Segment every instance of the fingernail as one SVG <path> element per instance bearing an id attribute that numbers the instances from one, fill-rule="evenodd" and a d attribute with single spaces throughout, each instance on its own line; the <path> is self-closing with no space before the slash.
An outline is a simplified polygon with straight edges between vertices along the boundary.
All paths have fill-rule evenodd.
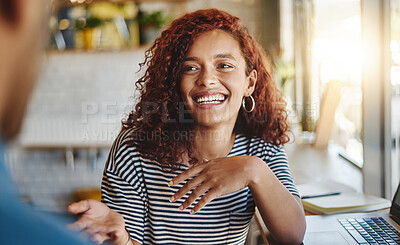
<path id="1" fill-rule="evenodd" d="M 193 208 L 191 211 L 190 209 L 190 214 L 194 214 L 195 212 Z"/>
<path id="2" fill-rule="evenodd" d="M 171 180 L 168 184 L 168 186 L 172 186 L 173 185 L 173 181 Z"/>
<path id="3" fill-rule="evenodd" d="M 181 206 L 183 205 L 179 206 L 178 210 L 179 208 L 179 210 L 183 210 L 183 206 Z"/>
<path id="4" fill-rule="evenodd" d="M 171 196 L 169 200 L 170 202 L 174 202 L 175 201 L 175 197 L 173 196 Z"/>

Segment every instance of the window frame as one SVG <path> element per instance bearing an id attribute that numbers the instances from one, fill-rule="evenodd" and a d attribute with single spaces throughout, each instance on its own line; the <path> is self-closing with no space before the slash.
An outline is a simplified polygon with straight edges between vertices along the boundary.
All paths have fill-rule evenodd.
<path id="1" fill-rule="evenodd" d="M 391 199 L 392 188 L 391 183 L 391 121 L 391 94 L 390 71 L 390 1 L 370 0 L 361 0 L 361 9 L 363 49 L 363 58 L 362 89 L 363 93 L 362 112 L 363 126 L 362 130 L 363 134 L 363 151 L 364 165 L 362 169 L 363 175 L 363 189 L 365 193 L 380 196 Z"/>

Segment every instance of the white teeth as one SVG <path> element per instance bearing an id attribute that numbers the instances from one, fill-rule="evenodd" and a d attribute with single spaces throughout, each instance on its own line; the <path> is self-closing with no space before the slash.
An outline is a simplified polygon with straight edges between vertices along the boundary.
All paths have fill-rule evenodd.
<path id="1" fill-rule="evenodd" d="M 196 102 L 200 104 L 216 104 L 221 102 L 226 99 L 225 98 L 223 95 L 210 95 L 212 96 L 208 96 L 200 97 L 196 98 Z"/>

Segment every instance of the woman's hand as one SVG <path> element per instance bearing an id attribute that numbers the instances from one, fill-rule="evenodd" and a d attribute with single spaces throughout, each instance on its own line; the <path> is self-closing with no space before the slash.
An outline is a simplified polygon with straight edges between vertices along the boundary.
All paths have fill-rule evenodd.
<path id="1" fill-rule="evenodd" d="M 109 208 L 104 204 L 98 201 L 94 200 L 84 200 L 79 202 L 73 203 L 68 207 L 69 212 L 75 214 L 81 214 L 80 218 L 75 222 L 67 226 L 71 229 L 78 231 L 82 231 L 89 235 L 92 240 L 97 243 L 100 244 L 107 240 L 111 240 L 113 245 L 117 245 L 121 244 L 125 245 L 129 238 L 129 235 L 125 229 L 125 225 L 124 218 L 119 213 L 114 211 Z"/>
<path id="2" fill-rule="evenodd" d="M 190 213 L 195 214 L 209 202 L 215 198 L 222 195 L 234 192 L 248 186 L 253 196 L 255 202 L 268 229 L 280 244 L 300 244 L 304 236 L 305 228 L 305 220 L 300 198 L 294 196 L 286 189 L 269 168 L 260 158 L 248 156 L 235 156 L 215 159 L 195 166 L 189 169 L 172 179 L 169 185 L 173 186 L 186 179 L 193 177 L 179 190 L 169 200 L 176 201 L 192 189 L 192 192 L 179 208 L 183 210 L 194 202 L 196 198 L 204 194 L 197 204 L 193 208 Z"/>
<path id="3" fill-rule="evenodd" d="M 190 212 L 193 214 L 197 212 L 201 209 L 208 203 L 217 197 L 240 190 L 248 185 L 253 176 L 255 164 L 251 164 L 261 159 L 248 156 L 237 156 L 233 157 L 227 157 L 206 161 L 189 169 L 172 179 L 169 185 L 173 186 L 189 178 L 194 177 L 194 178 L 190 180 L 178 191 L 169 199 L 173 202 L 179 199 L 191 190 L 192 192 L 179 208 L 180 210 L 184 210 L 194 202 L 199 196 L 204 195 Z"/>

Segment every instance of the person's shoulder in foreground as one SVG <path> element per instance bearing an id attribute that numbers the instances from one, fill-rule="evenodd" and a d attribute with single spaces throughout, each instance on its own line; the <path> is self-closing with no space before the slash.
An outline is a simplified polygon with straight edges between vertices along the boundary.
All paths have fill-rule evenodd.
<path id="1" fill-rule="evenodd" d="M 78 245 L 87 243 L 75 233 L 67 229 L 62 221 L 36 212 L 19 202 L 17 193 L 3 160 L 3 140 L 7 142 L 13 139 L 19 131 L 26 105 L 36 77 L 37 67 L 44 40 L 42 33 L 44 29 L 43 22 L 44 10 L 50 1 L 44 0 L 1 0 L 0 5 L 0 92 L 0 245 L 24 245 L 28 244 L 39 245 Z"/>
<path id="2" fill-rule="evenodd" d="M 28 244 L 41 245 L 51 245 L 55 244 L 60 245 L 68 245 L 91 244 L 84 241 L 74 232 L 67 229 L 63 221 L 52 217 L 37 213 L 18 201 L 15 189 L 11 179 L 4 164 L 3 158 L 2 146 L 0 142 L 0 184 L 1 188 L 0 197 L 0 244 L 9 245 L 24 245 Z"/>

